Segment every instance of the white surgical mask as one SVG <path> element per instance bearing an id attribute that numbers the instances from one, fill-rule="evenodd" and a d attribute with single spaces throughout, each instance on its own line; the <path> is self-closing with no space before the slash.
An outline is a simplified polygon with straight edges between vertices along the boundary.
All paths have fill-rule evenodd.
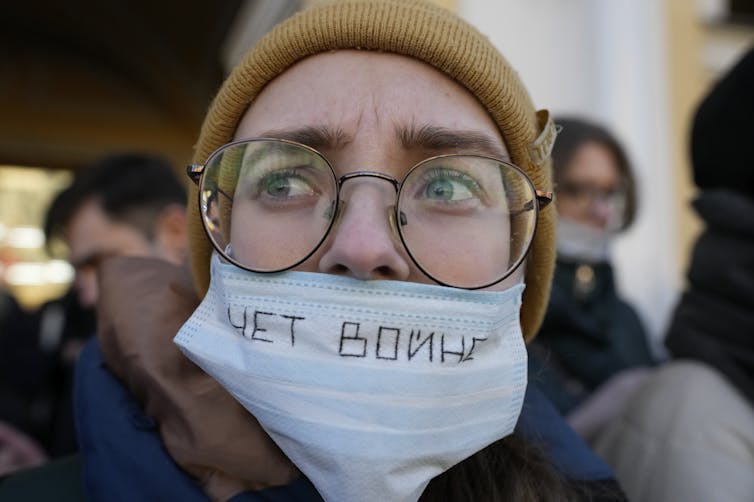
<path id="1" fill-rule="evenodd" d="M 557 252 L 559 257 L 574 261 L 593 264 L 607 261 L 609 257 L 609 244 L 615 233 L 608 230 L 601 230 L 560 216 L 557 220 Z"/>
<path id="2" fill-rule="evenodd" d="M 250 273 L 220 261 L 216 255 L 212 259 L 210 288 L 204 300 L 174 339 L 186 355 L 214 378 L 254 416 L 327 501 L 416 501 L 432 478 L 493 442 L 510 434 L 518 419 L 526 387 L 526 351 L 520 327 L 521 284 L 502 292 L 474 291 L 397 281 L 364 281 L 321 273 L 288 272 L 272 275 Z"/>

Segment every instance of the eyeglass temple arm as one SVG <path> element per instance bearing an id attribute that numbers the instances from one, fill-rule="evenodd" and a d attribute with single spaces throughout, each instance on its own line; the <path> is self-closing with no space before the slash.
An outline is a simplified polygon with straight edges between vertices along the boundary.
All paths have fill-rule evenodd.
<path id="1" fill-rule="evenodd" d="M 553 198 L 553 192 L 547 191 L 535 190 L 535 197 L 537 201 L 537 210 L 541 210 L 552 202 Z M 534 209 L 535 204 L 533 200 L 528 200 L 523 206 L 520 210 L 511 213 L 512 217 Z"/>
<path id="2" fill-rule="evenodd" d="M 541 210 L 552 202 L 553 198 L 553 191 L 547 191 L 535 190 L 535 194 L 538 204 L 539 209 Z"/>
<path id="3" fill-rule="evenodd" d="M 204 165 L 188 165 L 186 171 L 188 177 L 198 186 L 205 167 Z M 219 188 L 216 188 L 217 193 L 221 194 L 232 202 L 233 198 L 223 190 Z"/>
<path id="4" fill-rule="evenodd" d="M 192 164 L 194 165 L 188 165 L 186 169 L 186 173 L 191 180 L 198 186 L 203 172 L 205 167 L 204 165 Z"/>

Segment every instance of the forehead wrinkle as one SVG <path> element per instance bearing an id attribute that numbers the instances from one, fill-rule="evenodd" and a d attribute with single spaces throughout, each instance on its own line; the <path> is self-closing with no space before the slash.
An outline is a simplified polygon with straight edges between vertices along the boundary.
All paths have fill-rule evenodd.
<path id="1" fill-rule="evenodd" d="M 395 131 L 403 148 L 407 150 L 415 148 L 421 148 L 431 150 L 459 150 L 465 153 L 480 154 L 505 160 L 509 160 L 508 154 L 496 139 L 481 131 L 467 130 L 457 130 L 429 124 L 420 125 L 412 124 L 407 126 L 396 124 Z"/>
<path id="2" fill-rule="evenodd" d="M 334 128 L 323 124 L 315 126 L 309 126 L 293 129 L 282 129 L 266 131 L 259 136 L 262 138 L 281 139 L 293 141 L 300 143 L 315 149 L 323 148 L 334 149 L 341 149 L 353 141 L 353 137 L 338 127 Z"/>

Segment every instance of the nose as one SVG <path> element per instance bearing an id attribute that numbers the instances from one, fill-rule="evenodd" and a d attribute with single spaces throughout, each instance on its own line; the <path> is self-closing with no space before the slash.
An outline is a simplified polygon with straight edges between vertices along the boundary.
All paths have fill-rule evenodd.
<path id="1" fill-rule="evenodd" d="M 387 182 L 374 178 L 364 178 L 357 180 L 351 180 L 341 188 L 341 197 L 345 202 L 340 219 L 334 229 L 318 264 L 320 272 L 342 275 L 347 275 L 363 280 L 376 279 L 407 280 L 410 273 L 410 267 L 401 245 L 391 228 L 389 218 L 389 206 L 395 197 L 394 188 Z"/>
<path id="2" fill-rule="evenodd" d="M 96 270 L 88 268 L 77 270 L 74 282 L 74 286 L 78 295 L 81 306 L 88 308 L 94 307 L 96 305 L 98 294 L 98 288 Z"/>
<path id="3" fill-rule="evenodd" d="M 598 196 L 592 203 L 590 209 L 590 215 L 594 224 L 600 228 L 605 228 L 608 224 L 614 211 L 613 202 L 606 197 Z"/>

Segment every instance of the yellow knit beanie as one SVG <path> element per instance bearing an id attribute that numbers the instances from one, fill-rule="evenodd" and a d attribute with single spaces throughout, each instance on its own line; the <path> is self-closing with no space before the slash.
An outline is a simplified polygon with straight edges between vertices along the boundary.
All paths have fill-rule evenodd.
<path id="1" fill-rule="evenodd" d="M 537 189 L 552 191 L 549 154 L 556 135 L 554 125 L 546 111 L 536 112 L 526 91 L 515 72 L 489 41 L 474 28 L 451 12 L 421 0 L 337 0 L 302 11 L 276 26 L 253 47 L 224 83 L 214 100 L 204 121 L 194 156 L 194 163 L 203 164 L 212 152 L 232 139 L 241 118 L 262 88 L 294 63 L 311 55 L 336 49 L 376 50 L 409 56 L 425 62 L 451 77 L 469 90 L 487 110 L 499 128 L 513 162 L 529 175 Z M 540 211 L 538 225 L 527 264 L 521 321 L 525 340 L 533 338 L 541 323 L 549 296 L 555 256 L 554 209 L 551 205 Z M 189 230 L 191 267 L 198 292 L 203 296 L 208 289 L 211 246 L 200 221 L 197 189 L 192 185 L 189 202 Z"/>

